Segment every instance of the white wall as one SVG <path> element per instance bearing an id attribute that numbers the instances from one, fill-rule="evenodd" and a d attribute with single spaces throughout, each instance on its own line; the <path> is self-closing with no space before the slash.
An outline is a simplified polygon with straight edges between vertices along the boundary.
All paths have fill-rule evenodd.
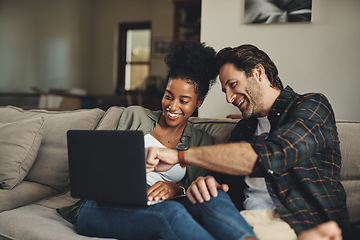
<path id="1" fill-rule="evenodd" d="M 253 44 L 268 53 L 279 69 L 279 75 L 285 85 L 290 85 L 297 93 L 316 92 L 321 92 L 325 94 L 332 105 L 337 119 L 354 120 L 360 120 L 360 76 L 360 0 L 313 0 L 312 23 L 296 23 L 261 25 L 245 25 L 243 20 L 244 0 L 203 0 L 202 5 L 202 15 L 201 40 L 218 50 L 228 46 L 234 47 L 246 43 Z M 231 105 L 226 103 L 224 95 L 221 91 L 218 82 L 211 91 L 199 111 L 200 117 L 213 117 L 224 118 L 229 114 L 238 113 L 237 109 Z"/>
<path id="2" fill-rule="evenodd" d="M 79 87 L 83 85 L 87 75 L 87 66 L 86 61 L 89 57 L 87 38 L 89 34 L 86 21 L 83 20 L 88 18 L 88 5 L 83 3 L 87 0 L 69 0 L 65 1 L 43 0 L 30 1 L 26 0 L 0 0 L 0 92 L 7 92 L 13 91 L 18 92 L 29 91 L 31 86 L 36 86 L 46 90 L 51 87 L 58 88 Z"/>
<path id="3" fill-rule="evenodd" d="M 117 51 L 118 23 L 123 22 L 131 22 L 148 21 L 152 22 L 153 37 L 166 37 L 172 39 L 173 31 L 173 4 L 171 0 L 25 0 L 0 0 L 0 92 L 29 92 L 32 86 L 39 87 L 45 91 L 51 88 L 83 88 L 94 94 L 114 94 L 116 85 Z M 166 67 L 162 59 L 151 59 L 151 74 L 164 77 L 166 73 Z"/>
<path id="4" fill-rule="evenodd" d="M 151 15 L 152 23 L 154 27 L 152 30 L 152 35 L 153 39 L 156 38 L 163 39 L 168 39 L 173 40 L 173 27 L 174 11 L 173 2 L 169 0 L 152 0 Z M 151 59 L 151 74 L 156 76 L 160 76 L 166 79 L 167 75 L 167 68 L 164 62 L 164 58 L 156 57 Z"/>
<path id="5" fill-rule="evenodd" d="M 92 70 L 92 74 L 90 77 L 90 88 L 92 92 L 101 93 L 113 93 L 116 86 L 117 52 L 118 34 L 118 24 L 121 22 L 131 22 L 150 21 L 150 2 L 146 0 L 124 0 L 120 1 L 114 0 L 100 0 L 95 1 L 93 21 L 93 45 Z"/>
<path id="6" fill-rule="evenodd" d="M 168 37 L 172 40 L 172 30 L 173 8 L 172 1 L 166 0 L 103 0 L 95 0 L 93 24 L 94 25 L 93 34 L 94 44 L 93 42 L 94 52 L 92 60 L 92 69 L 93 73 L 90 77 L 90 91 L 98 93 L 114 93 L 114 89 L 116 88 L 117 62 L 118 24 L 121 22 L 129 22 L 150 21 L 152 25 L 152 38 L 157 37 Z M 151 74 L 161 76 L 166 76 L 166 68 L 163 59 L 153 59 L 151 61 Z"/>

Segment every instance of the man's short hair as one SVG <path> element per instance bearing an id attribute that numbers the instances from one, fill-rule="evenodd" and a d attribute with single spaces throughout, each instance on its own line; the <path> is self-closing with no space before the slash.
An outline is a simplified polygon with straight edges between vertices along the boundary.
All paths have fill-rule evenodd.
<path id="1" fill-rule="evenodd" d="M 278 71 L 276 66 L 267 54 L 263 51 L 259 49 L 255 46 L 249 44 L 245 44 L 234 48 L 228 47 L 223 49 L 218 52 L 216 57 L 217 71 L 219 73 L 222 66 L 227 63 L 233 63 L 237 69 L 245 72 L 248 77 L 252 76 L 253 69 L 259 64 L 263 66 L 266 74 L 269 80 L 272 87 L 283 91 L 283 85 L 278 75 Z"/>

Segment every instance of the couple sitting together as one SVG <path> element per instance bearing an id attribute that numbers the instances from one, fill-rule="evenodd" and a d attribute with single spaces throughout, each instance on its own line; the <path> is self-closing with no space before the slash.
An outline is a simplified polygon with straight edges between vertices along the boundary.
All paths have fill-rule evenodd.
<path id="1" fill-rule="evenodd" d="M 189 42 L 179 42 L 173 46 L 165 61 L 169 69 L 166 88 L 162 100 L 162 111 L 152 111 L 139 107 L 127 107 L 121 115 L 113 130 L 141 130 L 144 134 L 146 151 L 148 195 L 149 200 L 164 200 L 186 192 L 187 197 L 170 200 L 146 207 L 126 206 L 81 199 L 75 206 L 77 230 L 83 236 L 125 239 L 274 239 L 298 239 L 305 240 L 350 238 L 350 228 L 344 189 L 340 182 L 341 156 L 333 109 L 324 95 L 315 93 L 299 95 L 288 86 L 284 88 L 275 65 L 266 53 L 251 45 L 223 49 L 216 54 L 215 50 L 201 43 Z M 211 86 L 215 83 L 217 74 L 227 101 L 239 109 L 243 117 L 233 131 L 228 143 L 215 145 L 208 134 L 188 124 L 188 119 L 203 102 Z M 235 204 L 242 206 L 240 213 L 227 192 L 235 190 L 244 200 Z M 64 214 L 70 207 L 65 207 L 59 210 Z"/>

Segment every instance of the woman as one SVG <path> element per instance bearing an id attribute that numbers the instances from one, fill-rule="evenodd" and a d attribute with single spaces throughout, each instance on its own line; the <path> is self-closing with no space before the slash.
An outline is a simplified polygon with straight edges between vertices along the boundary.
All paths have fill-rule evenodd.
<path id="1" fill-rule="evenodd" d="M 154 146 L 173 148 L 180 142 L 191 146 L 212 145 L 211 137 L 203 131 L 194 128 L 188 123 L 188 119 L 203 102 L 208 91 L 215 80 L 216 74 L 214 70 L 215 51 L 211 48 L 195 42 L 180 42 L 173 47 L 170 54 L 164 59 L 169 69 L 168 80 L 165 92 L 162 99 L 162 111 L 155 112 L 141 107 L 128 107 L 122 113 L 114 129 L 119 130 L 142 130 L 144 134 L 145 147 Z M 185 198 L 175 200 L 168 200 L 145 208 L 104 203 L 86 199 L 81 205 L 77 219 L 78 232 L 84 236 L 105 237 L 123 239 L 214 239 L 211 232 L 199 224 L 202 213 L 194 213 L 194 217 L 186 210 L 186 206 L 193 205 Z M 167 199 L 183 193 L 186 187 L 199 176 L 206 174 L 206 170 L 191 166 L 186 168 L 176 165 L 167 172 L 158 173 L 152 172 L 147 174 L 148 192 L 149 201 Z M 221 219 L 213 218 L 211 226 L 229 225 Z M 226 239 L 230 239 L 220 231 L 219 234 Z M 238 236 L 237 230 L 229 229 Z M 243 221 L 239 221 L 239 225 L 244 225 Z M 248 226 L 250 234 L 254 234 Z"/>

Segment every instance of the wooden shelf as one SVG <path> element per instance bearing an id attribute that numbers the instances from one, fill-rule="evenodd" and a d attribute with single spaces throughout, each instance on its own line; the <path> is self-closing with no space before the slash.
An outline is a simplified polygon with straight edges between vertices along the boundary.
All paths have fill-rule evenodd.
<path id="1" fill-rule="evenodd" d="M 200 41 L 201 17 L 201 0 L 173 0 L 175 13 L 174 16 L 174 42 L 181 40 L 185 40 Z"/>

